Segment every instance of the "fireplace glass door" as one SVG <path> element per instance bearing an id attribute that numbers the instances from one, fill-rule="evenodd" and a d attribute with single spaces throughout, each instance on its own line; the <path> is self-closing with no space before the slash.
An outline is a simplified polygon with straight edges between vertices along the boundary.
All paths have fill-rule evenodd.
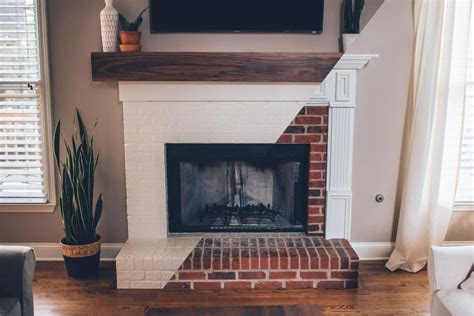
<path id="1" fill-rule="evenodd" d="M 167 144 L 168 215 L 170 232 L 195 232 L 228 231 L 250 232 L 263 231 L 304 231 L 307 203 L 309 145 L 286 144 Z"/>

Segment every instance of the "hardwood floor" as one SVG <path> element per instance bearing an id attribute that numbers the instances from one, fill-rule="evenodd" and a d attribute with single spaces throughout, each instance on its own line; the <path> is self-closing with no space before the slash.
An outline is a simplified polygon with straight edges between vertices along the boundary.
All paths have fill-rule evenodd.
<path id="1" fill-rule="evenodd" d="M 102 263 L 101 276 L 95 280 L 78 281 L 67 277 L 62 262 L 38 262 L 34 283 L 35 315 L 143 315 L 146 306 L 161 307 L 228 306 L 242 306 L 300 304 L 319 304 L 325 315 L 343 314 L 350 315 L 429 315 L 429 288 L 426 270 L 413 275 L 402 271 L 391 273 L 383 267 L 383 262 L 363 262 L 360 266 L 360 276 L 359 289 L 349 290 L 256 290 L 250 291 L 220 290 L 115 290 L 115 267 L 113 263 Z"/>

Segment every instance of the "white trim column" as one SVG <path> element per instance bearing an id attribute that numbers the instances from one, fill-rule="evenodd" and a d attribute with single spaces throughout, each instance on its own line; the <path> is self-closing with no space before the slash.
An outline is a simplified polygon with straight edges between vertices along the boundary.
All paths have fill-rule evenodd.
<path id="1" fill-rule="evenodd" d="M 362 68 L 373 58 L 379 56 L 374 54 L 345 54 L 324 81 L 319 92 L 312 96 L 310 103 L 325 103 L 329 104 L 327 175 L 326 216 L 325 238 L 341 238 L 350 239 L 351 229 L 352 197 L 352 173 L 354 126 L 354 117 L 356 105 L 356 94 L 357 70 Z"/>

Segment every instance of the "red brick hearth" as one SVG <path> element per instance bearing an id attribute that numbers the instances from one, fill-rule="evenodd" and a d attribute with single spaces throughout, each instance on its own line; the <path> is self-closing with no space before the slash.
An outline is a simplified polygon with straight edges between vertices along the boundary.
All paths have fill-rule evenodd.
<path id="1" fill-rule="evenodd" d="M 308 226 L 307 231 L 308 235 L 314 235 L 323 236 L 324 234 L 326 184 L 327 166 L 328 119 L 328 107 L 317 107 L 305 106 L 298 114 L 279 139 L 277 143 L 289 143 L 310 144 L 309 188 L 308 193 Z"/>
<path id="2" fill-rule="evenodd" d="M 326 240 L 321 237 L 312 237 L 298 236 L 296 237 L 263 237 L 247 238 L 243 237 L 221 238 L 203 238 L 184 262 L 165 288 L 172 289 L 287 289 L 312 288 L 326 289 L 347 288 L 356 288 L 358 284 L 358 258 L 348 241 L 341 239 Z"/>

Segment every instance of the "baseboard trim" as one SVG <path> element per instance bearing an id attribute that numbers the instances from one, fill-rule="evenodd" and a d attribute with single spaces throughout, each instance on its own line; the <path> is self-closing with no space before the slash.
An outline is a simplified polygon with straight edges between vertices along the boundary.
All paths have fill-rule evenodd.
<path id="1" fill-rule="evenodd" d="M 352 246 L 362 261 L 375 260 L 384 260 L 388 259 L 394 248 L 395 244 L 394 242 L 350 242 Z M 58 243 L 8 243 L 8 245 L 22 245 L 29 246 L 35 249 L 36 259 L 39 261 L 62 261 L 63 259 Z M 122 243 L 103 243 L 101 253 L 101 261 L 115 261 L 115 259 L 124 244 Z M 472 245 L 473 241 L 450 241 L 443 244 L 447 246 L 466 245 Z"/>
<path id="2" fill-rule="evenodd" d="M 394 247 L 394 243 L 390 242 L 351 242 L 352 246 L 360 258 L 360 260 L 384 260 L 389 257 Z M 62 261 L 63 259 L 58 243 L 7 243 L 10 245 L 22 245 L 29 246 L 35 249 L 36 259 L 39 261 Z M 124 243 L 103 243 L 101 253 L 101 261 L 114 261 Z"/>
<path id="3" fill-rule="evenodd" d="M 394 248 L 395 244 L 394 242 L 350 242 L 355 251 L 358 255 L 360 259 L 364 261 L 367 260 L 384 260 L 388 259 L 390 255 Z"/>
<path id="4" fill-rule="evenodd" d="M 443 244 L 443 246 L 472 246 L 474 245 L 474 241 L 445 241 Z"/>
<path id="5" fill-rule="evenodd" d="M 28 246 L 32 247 L 35 251 L 36 261 L 62 261 L 63 259 L 61 251 L 58 243 L 8 243 L 8 245 L 21 245 Z M 123 245 L 123 243 L 102 243 L 101 248 L 101 261 L 115 261 L 115 258 L 119 252 Z"/>

